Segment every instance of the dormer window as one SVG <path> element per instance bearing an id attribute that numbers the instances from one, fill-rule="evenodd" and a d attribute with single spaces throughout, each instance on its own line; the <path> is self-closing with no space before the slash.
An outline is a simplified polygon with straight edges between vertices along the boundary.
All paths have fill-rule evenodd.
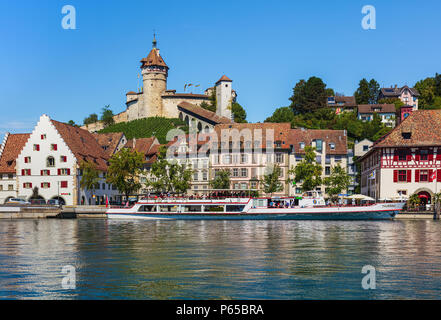
<path id="1" fill-rule="evenodd" d="M 335 143 L 330 143 L 329 145 L 331 150 L 335 150 Z"/>

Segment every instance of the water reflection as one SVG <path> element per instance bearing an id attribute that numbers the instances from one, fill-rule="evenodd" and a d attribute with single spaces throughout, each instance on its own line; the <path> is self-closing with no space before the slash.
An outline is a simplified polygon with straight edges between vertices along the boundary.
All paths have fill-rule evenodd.
<path id="1" fill-rule="evenodd" d="M 343 222 L 315 221 L 119 221 L 97 220 L 12 220 L 0 222 L 0 298 L 21 298 L 44 299 L 60 298 L 75 299 L 113 299 L 118 298 L 139 299 L 379 299 L 440 298 L 441 276 L 440 223 L 431 221 Z M 373 265 L 377 271 L 377 289 L 368 291 L 361 288 L 361 270 L 364 265 Z M 76 290 L 61 289 L 62 269 L 63 265 L 74 265 L 77 271 Z"/>

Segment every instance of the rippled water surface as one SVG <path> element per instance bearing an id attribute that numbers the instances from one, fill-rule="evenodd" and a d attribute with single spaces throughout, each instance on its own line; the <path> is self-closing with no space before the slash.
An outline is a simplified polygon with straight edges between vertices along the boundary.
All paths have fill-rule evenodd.
<path id="1" fill-rule="evenodd" d="M 344 222 L 314 221 L 117 221 L 80 219 L 72 220 L 0 220 L 0 299 L 239 299 L 441 299 L 441 222 L 430 221 Z M 376 290 L 362 290 L 361 282 L 364 275 L 360 272 L 365 264 L 376 267 Z M 76 289 L 62 289 L 62 267 L 70 264 L 76 268 Z"/>

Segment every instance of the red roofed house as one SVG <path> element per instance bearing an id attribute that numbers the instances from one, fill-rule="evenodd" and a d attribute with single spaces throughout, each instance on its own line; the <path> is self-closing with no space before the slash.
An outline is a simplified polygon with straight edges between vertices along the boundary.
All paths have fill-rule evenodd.
<path id="1" fill-rule="evenodd" d="M 6 133 L 6 134 L 0 147 L 0 204 L 7 202 L 11 198 L 18 197 L 18 193 L 16 171 L 16 160 L 18 155 L 22 149 L 29 138 L 31 134 L 14 134 Z"/>
<path id="2" fill-rule="evenodd" d="M 375 142 L 368 152 L 361 159 L 361 193 L 372 197 L 398 199 L 401 195 L 406 198 L 417 193 L 424 203 L 431 204 L 433 195 L 441 191 L 441 110 L 418 110 L 413 112 L 388 134 Z"/>
<path id="3" fill-rule="evenodd" d="M 117 190 L 105 182 L 105 176 L 108 166 L 109 155 L 98 142 L 94 135 L 86 130 L 53 120 L 46 115 L 42 115 L 30 136 L 16 159 L 16 170 L 18 186 L 18 194 L 20 198 L 28 199 L 32 194 L 34 187 L 38 187 L 40 197 L 46 200 L 57 199 L 62 203 L 68 205 L 105 203 L 105 196 L 114 201 L 119 195 Z M 82 161 L 93 163 L 100 172 L 101 181 L 95 192 L 95 198 L 90 190 L 85 190 L 80 187 L 81 174 L 79 166 Z"/>

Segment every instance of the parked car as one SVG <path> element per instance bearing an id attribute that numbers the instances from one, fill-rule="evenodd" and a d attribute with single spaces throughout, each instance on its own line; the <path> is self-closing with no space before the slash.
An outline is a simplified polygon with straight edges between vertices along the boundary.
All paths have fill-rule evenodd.
<path id="1" fill-rule="evenodd" d="M 27 205 L 31 204 L 30 202 L 23 199 L 17 198 L 12 198 L 8 200 L 6 204 L 18 204 Z"/>
<path id="2" fill-rule="evenodd" d="M 32 205 L 45 205 L 46 203 L 47 202 L 43 199 L 31 199 L 30 202 Z"/>
<path id="3" fill-rule="evenodd" d="M 47 201 L 47 204 L 50 205 L 58 205 L 56 206 L 60 205 L 60 203 L 58 199 L 51 199 Z"/>

